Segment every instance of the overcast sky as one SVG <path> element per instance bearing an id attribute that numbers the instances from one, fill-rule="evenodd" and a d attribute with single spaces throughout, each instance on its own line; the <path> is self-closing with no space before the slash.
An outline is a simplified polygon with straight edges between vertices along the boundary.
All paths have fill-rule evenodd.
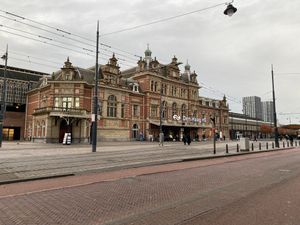
<path id="1" fill-rule="evenodd" d="M 272 100 L 271 71 L 271 64 L 274 64 L 277 112 L 280 122 L 284 124 L 295 123 L 300 123 L 300 65 L 299 61 L 300 51 L 299 37 L 300 33 L 300 2 L 296 0 L 285 1 L 281 0 L 237 0 L 232 4 L 239 9 L 232 17 L 224 16 L 225 4 L 214 8 L 175 19 L 128 31 L 107 35 L 112 32 L 193 11 L 224 3 L 222 0 L 165 0 L 133 0 L 129 1 L 113 0 L 13 0 L 1 0 L 1 10 L 7 11 L 29 19 L 79 35 L 89 39 L 95 40 L 97 19 L 100 21 L 100 42 L 116 48 L 112 49 L 101 50 L 100 63 L 106 63 L 112 51 L 115 51 L 122 70 L 136 65 L 137 58 L 133 55 L 143 55 L 148 42 L 153 56 L 163 63 L 168 63 L 174 55 L 183 63 L 182 69 L 187 60 L 191 66 L 191 70 L 195 70 L 198 75 L 198 80 L 201 86 L 200 95 L 220 99 L 227 94 L 231 111 L 240 113 L 242 109 L 241 97 L 254 95 L 261 97 L 263 101 Z M 94 53 L 77 48 L 79 46 L 94 50 L 94 47 L 59 37 L 47 32 L 1 17 L 0 24 L 8 27 L 0 27 L 0 50 L 4 53 L 6 44 L 10 45 L 8 65 L 51 73 L 60 68 L 68 56 L 73 65 L 85 68 L 95 65 Z M 64 49 L 10 34 L 3 30 L 68 48 Z M 42 28 L 41 25 L 13 17 L 9 17 Z M 35 34 L 35 36 L 17 31 L 10 28 L 18 29 Z M 87 40 L 77 39 L 83 42 L 95 45 Z M 44 38 L 63 42 L 69 45 L 51 41 Z M 65 36 L 76 39 L 78 37 L 65 34 Z M 79 53 L 84 51 L 92 56 Z M 0 15 L 9 16 L 1 11 Z M 131 53 L 130 55 L 118 49 Z M 43 29 L 52 30 L 44 26 Z M 40 39 L 37 35 L 45 37 Z"/>

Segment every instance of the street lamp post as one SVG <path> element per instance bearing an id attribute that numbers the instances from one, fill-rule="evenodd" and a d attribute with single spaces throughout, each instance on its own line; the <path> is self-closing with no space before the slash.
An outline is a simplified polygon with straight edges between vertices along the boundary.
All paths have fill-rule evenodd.
<path id="1" fill-rule="evenodd" d="M 160 124 L 159 137 L 159 146 L 163 146 L 164 140 L 164 134 L 162 128 L 162 123 L 163 111 L 162 107 L 163 108 L 162 96 L 163 90 L 163 86 L 161 82 L 160 95 L 160 121 L 159 126 Z"/>
<path id="2" fill-rule="evenodd" d="M 211 116 L 210 119 L 213 123 L 213 154 L 216 154 L 216 143 L 215 132 L 215 127 L 216 129 L 215 125 L 216 119 L 215 113 L 212 118 Z"/>
<path id="3" fill-rule="evenodd" d="M 275 147 L 279 148 L 279 137 L 277 123 L 276 107 L 275 102 L 275 94 L 274 81 L 274 77 L 273 64 L 271 67 L 272 82 L 272 86 L 273 100 L 273 112 L 274 124 L 275 140 Z"/>
<path id="4" fill-rule="evenodd" d="M 96 57 L 95 76 L 95 83 L 93 101 L 93 105 L 92 124 L 92 152 L 96 152 L 97 140 L 97 124 L 98 118 L 97 114 L 98 110 L 98 80 L 99 76 L 98 63 L 98 58 L 99 40 L 99 20 L 97 23 L 97 27 L 96 44 Z"/>
<path id="5" fill-rule="evenodd" d="M 4 115 L 5 115 L 6 107 L 6 85 L 7 69 L 8 51 L 8 44 L 6 47 L 6 53 L 1 57 L 4 61 L 5 59 L 5 66 L 3 79 L 2 94 L 1 110 L 0 113 L 0 147 L 2 147 L 3 133 Z"/>

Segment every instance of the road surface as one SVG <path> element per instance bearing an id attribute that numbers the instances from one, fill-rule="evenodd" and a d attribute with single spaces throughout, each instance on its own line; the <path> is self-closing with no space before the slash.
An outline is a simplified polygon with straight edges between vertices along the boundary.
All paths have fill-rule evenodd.
<path id="1" fill-rule="evenodd" d="M 193 224 L 240 225 L 266 225 L 298 225 L 300 220 L 300 191 L 300 148 L 290 150 L 280 151 L 187 162 L 127 169 L 122 170 L 45 180 L 5 185 L 0 185 L 0 224 L 7 225 L 21 224 L 26 225 L 68 224 L 73 225 L 94 225 L 98 224 L 111 225 L 143 225 L 150 224 L 157 225 L 180 224 L 189 225 Z"/>

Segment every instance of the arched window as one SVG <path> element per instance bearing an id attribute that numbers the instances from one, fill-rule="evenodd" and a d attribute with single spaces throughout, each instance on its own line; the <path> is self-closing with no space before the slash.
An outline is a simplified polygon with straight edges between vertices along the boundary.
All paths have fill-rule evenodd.
<path id="1" fill-rule="evenodd" d="M 110 95 L 108 98 L 107 107 L 107 116 L 110 117 L 116 117 L 117 105 L 117 100 L 115 96 L 114 95 Z"/>
<path id="2" fill-rule="evenodd" d="M 172 105 L 172 117 L 175 115 L 177 115 L 177 104 L 174 102 Z"/>

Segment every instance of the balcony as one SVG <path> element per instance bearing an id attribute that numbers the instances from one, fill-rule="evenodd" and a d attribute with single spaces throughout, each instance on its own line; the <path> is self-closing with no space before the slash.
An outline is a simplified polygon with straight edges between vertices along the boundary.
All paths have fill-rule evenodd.
<path id="1" fill-rule="evenodd" d="M 90 118 L 90 114 L 87 110 L 78 108 L 72 108 L 54 107 L 42 107 L 44 108 L 39 108 L 34 110 L 33 115 L 48 114 L 51 116 L 65 117 L 84 118 Z"/>

